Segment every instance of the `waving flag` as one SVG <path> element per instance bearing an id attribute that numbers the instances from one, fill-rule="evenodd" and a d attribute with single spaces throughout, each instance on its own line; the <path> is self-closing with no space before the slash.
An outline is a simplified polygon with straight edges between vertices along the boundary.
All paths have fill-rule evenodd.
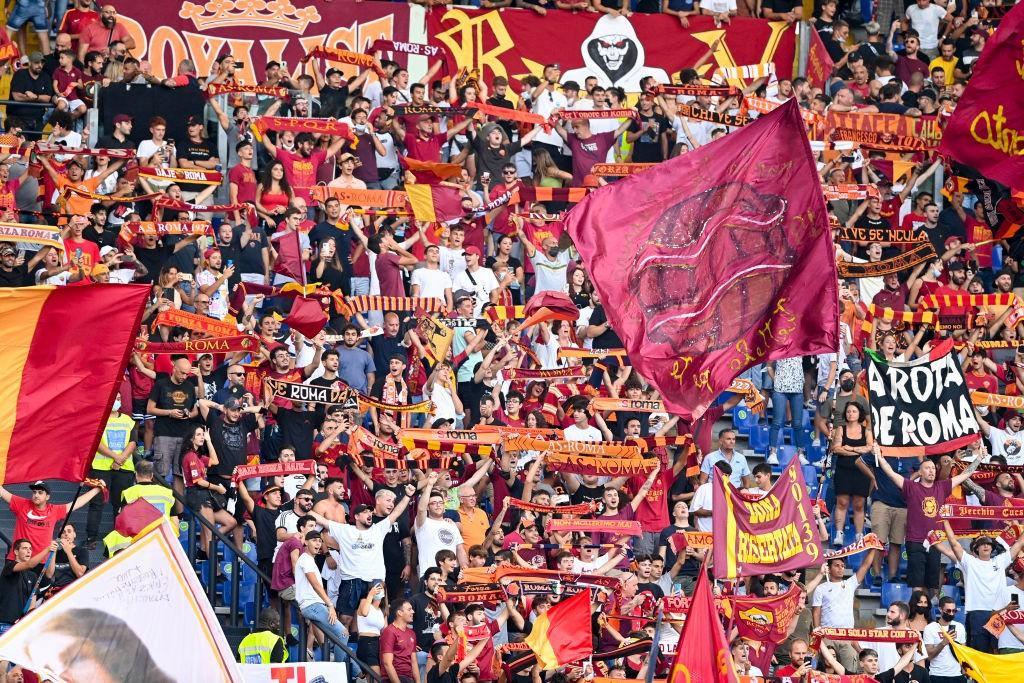
<path id="1" fill-rule="evenodd" d="M 722 626 L 707 574 L 706 566 L 702 565 L 680 638 L 675 658 L 666 683 L 738 683 L 739 679 L 733 664 L 727 637 Z"/>
<path id="2" fill-rule="evenodd" d="M 551 670 L 572 662 L 589 657 L 593 654 L 590 600 L 590 590 L 584 590 L 570 598 L 564 599 L 536 619 L 530 634 L 525 640 L 535 654 L 542 670 Z"/>
<path id="3" fill-rule="evenodd" d="M 44 479 L 82 481 L 96 451 L 137 334 L 150 288 L 144 285 L 95 285 L 80 287 L 44 286 L 0 289 L 0 406 L 0 483 L 21 483 Z"/>
<path id="4" fill-rule="evenodd" d="M 973 74 L 945 129 L 939 151 L 978 170 L 985 176 L 1014 188 L 1024 187 L 1024 162 L 1020 130 L 1024 121 L 1024 80 L 1021 45 L 1024 40 L 1024 5 L 1018 3 L 1000 22 L 998 30 L 991 36 L 973 69 Z"/>
<path id="5" fill-rule="evenodd" d="M 797 106 L 793 100 L 727 137 L 593 192 L 570 213 L 566 225 L 599 292 L 607 314 L 637 370 L 656 386 L 671 411 L 687 419 L 698 418 L 742 370 L 769 360 L 835 351 L 838 347 L 838 289 L 833 247 L 820 183 Z"/>

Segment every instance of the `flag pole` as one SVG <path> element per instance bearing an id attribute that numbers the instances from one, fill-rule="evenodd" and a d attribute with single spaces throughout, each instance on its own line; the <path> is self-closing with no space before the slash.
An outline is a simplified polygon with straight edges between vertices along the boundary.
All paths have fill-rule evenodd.
<path id="1" fill-rule="evenodd" d="M 647 661 L 647 670 L 644 678 L 645 683 L 653 683 L 657 666 L 657 657 L 659 649 L 659 637 L 663 616 L 663 605 L 659 602 L 654 628 L 654 634 Z M 683 645 L 680 642 L 679 646 Z"/>
<path id="2" fill-rule="evenodd" d="M 300 230 L 296 230 L 294 234 L 297 246 L 297 251 L 300 267 L 301 284 L 303 288 L 303 296 L 305 296 L 305 288 L 307 284 L 307 277 L 301 244 Z"/>
<path id="3" fill-rule="evenodd" d="M 45 573 L 45 569 L 55 558 L 56 551 L 51 551 L 43 565 L 35 581 L 32 589 L 22 611 L 23 616 L 28 613 L 40 584 Z M 81 483 L 78 486 L 74 497 L 68 505 L 67 514 L 62 523 L 54 540 L 59 539 L 68 524 L 75 505 L 81 494 L 83 487 Z"/>

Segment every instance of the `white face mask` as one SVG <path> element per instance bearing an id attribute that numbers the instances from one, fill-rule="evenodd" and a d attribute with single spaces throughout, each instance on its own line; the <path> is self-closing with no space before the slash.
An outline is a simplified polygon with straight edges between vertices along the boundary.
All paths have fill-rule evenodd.
<path id="1" fill-rule="evenodd" d="M 112 412 L 120 412 L 121 404 L 122 406 L 120 396 L 115 396 L 112 406 Z"/>

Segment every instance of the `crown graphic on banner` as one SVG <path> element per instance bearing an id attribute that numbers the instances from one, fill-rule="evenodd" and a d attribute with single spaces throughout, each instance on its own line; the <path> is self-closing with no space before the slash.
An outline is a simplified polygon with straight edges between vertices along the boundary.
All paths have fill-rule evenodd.
<path id="1" fill-rule="evenodd" d="M 181 18 L 192 21 L 198 31 L 229 27 L 265 27 L 302 35 L 309 25 L 319 23 L 322 17 L 314 5 L 297 9 L 289 0 L 272 0 L 268 2 L 261 0 L 210 0 L 204 4 L 184 2 L 179 12 Z"/>

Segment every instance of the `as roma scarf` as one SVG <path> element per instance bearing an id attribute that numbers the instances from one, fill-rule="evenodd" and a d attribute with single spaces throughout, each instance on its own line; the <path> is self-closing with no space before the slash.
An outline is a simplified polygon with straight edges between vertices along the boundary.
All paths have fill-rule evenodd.
<path id="1" fill-rule="evenodd" d="M 153 324 L 154 328 L 159 326 L 180 327 L 196 332 L 203 333 L 213 337 L 229 337 L 238 336 L 239 330 L 235 324 L 176 309 L 168 309 L 158 313 Z"/>
<path id="2" fill-rule="evenodd" d="M 267 378 L 266 382 L 276 398 L 282 398 L 288 401 L 304 403 L 313 403 L 325 405 L 341 405 L 348 409 L 354 410 L 358 409 L 358 392 L 339 381 L 336 386 L 319 386 Z"/>
<path id="3" fill-rule="evenodd" d="M 441 47 L 433 45 L 381 39 L 376 39 L 367 51 L 367 54 L 373 54 L 377 52 L 390 52 L 429 57 L 442 57 L 447 55 L 447 50 Z"/>
<path id="4" fill-rule="evenodd" d="M 1004 609 L 993 613 L 991 617 L 985 625 L 985 629 L 998 638 L 1005 630 L 1007 624 L 1019 625 L 1024 624 L 1024 610 L 1019 609 Z"/>
<path id="5" fill-rule="evenodd" d="M 339 290 L 333 294 L 336 312 L 349 318 L 354 314 L 373 310 L 384 311 L 406 311 L 411 312 L 421 310 L 426 313 L 445 312 L 444 302 L 435 298 L 409 297 L 400 297 L 377 295 L 362 295 L 345 298 Z"/>
<path id="6" fill-rule="evenodd" d="M 851 241 L 871 242 L 875 241 L 905 244 L 917 244 L 930 241 L 924 232 L 904 229 L 879 229 L 851 227 L 842 229 L 839 236 L 840 240 Z"/>
<path id="7" fill-rule="evenodd" d="M 637 110 L 630 108 L 619 108 L 615 109 L 595 110 L 563 110 L 557 113 L 557 118 L 564 120 L 583 120 L 628 118 L 638 120 L 640 115 Z"/>
<path id="8" fill-rule="evenodd" d="M 547 532 L 581 532 L 589 534 L 594 533 L 607 533 L 625 536 L 641 536 L 643 532 L 641 523 L 636 520 L 618 520 L 604 519 L 600 518 L 594 519 L 548 519 L 545 525 Z"/>
<path id="9" fill-rule="evenodd" d="M 650 473 L 660 462 L 658 458 L 625 458 L 584 456 L 565 453 L 550 453 L 545 456 L 545 462 L 552 470 L 565 473 L 584 474 L 600 476 L 631 476 Z"/>
<path id="10" fill-rule="evenodd" d="M 744 102 L 748 108 L 761 114 L 766 114 L 781 106 L 781 104 L 764 98 L 745 96 Z M 802 118 L 806 124 L 817 127 L 823 127 L 825 123 L 825 118 L 821 115 L 801 107 L 799 111 Z"/>
<path id="11" fill-rule="evenodd" d="M 316 476 L 316 461 L 311 459 L 288 462 L 279 462 L 254 465 L 236 466 L 231 479 L 236 482 L 258 477 L 272 477 L 299 474 L 310 476 Z"/>
<path id="12" fill-rule="evenodd" d="M 548 428 L 536 428 L 520 427 L 503 425 L 502 426 L 477 424 L 473 429 L 474 432 L 489 434 L 493 433 L 498 435 L 503 439 L 513 436 L 526 436 L 543 439 L 545 438 L 560 439 L 564 438 L 564 433 L 562 429 Z"/>
<path id="13" fill-rule="evenodd" d="M 537 369 L 507 368 L 502 371 L 503 378 L 507 380 L 535 380 L 583 378 L 588 376 L 588 371 L 582 366 L 570 366 L 572 367 L 549 369 Z"/>
<path id="14" fill-rule="evenodd" d="M 583 200 L 589 192 L 589 188 L 579 187 L 556 188 L 550 187 L 518 186 L 513 192 L 511 203 L 536 202 L 558 202 L 577 203 Z"/>
<path id="15" fill-rule="evenodd" d="M 935 529 L 928 533 L 923 545 L 927 551 L 933 545 L 949 541 L 946 534 L 943 530 Z M 993 530 L 989 529 L 973 529 L 959 532 L 956 533 L 958 540 L 970 539 L 974 539 L 984 536 L 993 537 Z M 998 535 L 997 539 L 1004 543 L 1007 548 L 1011 546 L 1016 539 L 1017 533 L 1013 524 L 1009 524 Z M 980 482 L 973 474 L 971 479 Z"/>
<path id="16" fill-rule="evenodd" d="M 930 242 L 920 244 L 911 250 L 890 259 L 877 262 L 860 263 L 841 261 L 836 262 L 841 277 L 859 278 L 874 277 L 903 271 L 912 268 L 922 262 L 937 258 L 933 247 Z"/>
<path id="17" fill-rule="evenodd" d="M 873 533 L 869 533 L 860 540 L 839 549 L 825 551 L 822 556 L 822 560 L 828 560 L 846 557 L 864 552 L 869 549 L 884 550 L 884 545 L 880 540 L 877 535 Z"/>
<path id="18" fill-rule="evenodd" d="M 995 480 L 999 473 L 1021 474 L 1024 475 L 1024 465 L 1004 465 L 996 463 L 981 463 L 971 476 L 972 481 L 981 484 L 987 484 Z M 953 465 L 953 474 L 958 474 L 966 469 L 966 465 L 960 461 L 956 461 Z"/>
<path id="19" fill-rule="evenodd" d="M 691 119 L 735 127 L 741 127 L 747 125 L 750 121 L 749 117 L 742 115 L 732 115 L 712 110 L 708 110 L 694 105 L 679 104 L 677 107 L 677 114 Z"/>
<path id="20" fill-rule="evenodd" d="M 763 413 L 766 407 L 764 397 L 751 380 L 738 378 L 733 380 L 728 390 L 734 393 L 743 395 L 746 405 L 752 412 L 760 414 Z"/>
<path id="21" fill-rule="evenodd" d="M 57 249 L 64 251 L 64 244 L 59 229 L 41 225 L 0 222 L 0 242 L 24 242 Z"/>
<path id="22" fill-rule="evenodd" d="M 450 590 L 439 586 L 436 592 L 436 599 L 439 603 L 454 604 L 464 604 L 480 602 L 501 602 L 507 599 L 506 591 L 498 584 L 470 584 L 462 587 L 458 590 Z"/>
<path id="23" fill-rule="evenodd" d="M 924 151 L 929 148 L 925 139 L 912 136 L 848 128 L 833 128 L 830 133 L 831 141 L 841 141 L 854 142 L 863 147 L 881 150 L 903 152 Z"/>
<path id="24" fill-rule="evenodd" d="M 135 221 L 124 223 L 120 231 L 121 237 L 127 241 L 138 235 L 154 235 L 162 237 L 169 235 L 213 235 L 212 224 L 208 221 L 147 221 L 141 222 Z"/>
<path id="25" fill-rule="evenodd" d="M 971 401 L 976 405 L 986 405 L 995 407 L 1010 408 L 1018 410 L 1024 409 L 1024 396 L 1001 395 L 982 392 L 971 392 Z"/>
<path id="26" fill-rule="evenodd" d="M 291 282 L 277 287 L 255 283 L 238 282 L 232 289 L 229 300 L 229 312 L 234 316 L 241 310 L 247 296 L 254 296 L 262 294 L 267 299 L 278 297 L 293 298 L 300 296 L 307 297 L 313 295 L 330 298 L 331 294 L 330 290 L 311 284 L 304 286 L 296 282 Z"/>
<path id="27" fill-rule="evenodd" d="M 245 212 L 254 211 L 253 205 L 247 203 L 212 205 L 200 205 L 173 199 L 164 195 L 157 195 L 157 198 L 153 201 L 154 208 L 168 209 L 176 211 L 202 213 L 227 213 L 241 211 Z"/>
<path id="28" fill-rule="evenodd" d="M 680 531 L 673 534 L 669 537 L 668 542 L 674 553 L 678 554 L 682 552 L 687 548 L 706 549 L 711 548 L 713 543 L 713 532 Z"/>
<path id="29" fill-rule="evenodd" d="M 872 185 L 856 184 L 840 184 L 836 185 L 823 185 L 822 188 L 826 201 L 840 200 L 844 199 L 849 200 L 861 200 L 871 197 L 879 198 L 879 193 L 878 188 Z"/>
<path id="30" fill-rule="evenodd" d="M 306 132 L 316 134 L 322 134 L 343 137 L 351 140 L 355 139 L 352 131 L 347 124 L 341 123 L 333 119 L 313 118 L 304 118 L 261 116 L 254 120 L 250 126 L 257 140 L 261 140 L 267 131 L 286 131 L 298 133 Z"/>
<path id="31" fill-rule="evenodd" d="M 405 208 L 408 203 L 408 196 L 405 192 L 397 191 L 374 190 L 343 188 L 334 188 L 321 185 L 316 185 L 310 188 L 312 200 L 323 203 L 332 198 L 336 198 L 344 205 L 348 205 L 381 208 Z"/>
<path id="32" fill-rule="evenodd" d="M 202 169 L 169 168 L 157 167 L 139 167 L 139 176 L 152 180 L 168 180 L 174 183 L 187 183 L 201 185 L 219 185 L 223 180 L 223 176 L 220 172 Z"/>
<path id="33" fill-rule="evenodd" d="M 146 201 L 157 201 L 162 197 L 166 196 L 162 193 L 151 193 L 140 195 L 125 196 L 105 195 L 81 190 L 72 186 L 66 186 L 61 192 L 61 197 L 63 201 L 67 201 L 72 194 L 78 196 L 88 198 L 98 202 L 130 203 Z"/>
<path id="34" fill-rule="evenodd" d="M 516 498 L 505 498 L 509 503 L 510 507 L 518 509 L 530 511 L 540 514 L 558 514 L 574 516 L 590 514 L 594 513 L 597 508 L 596 501 L 589 501 L 585 503 L 570 505 L 543 505 Z"/>
<path id="35" fill-rule="evenodd" d="M 597 350 L 567 347 L 561 347 L 558 351 L 558 357 L 563 358 L 604 359 L 608 357 L 625 358 L 627 354 L 626 349 L 601 349 Z"/>
<path id="36" fill-rule="evenodd" d="M 819 647 L 821 640 L 875 642 L 900 643 L 919 643 L 921 633 L 913 629 L 852 628 L 824 627 L 818 627 L 811 632 L 811 649 L 815 650 Z"/>
<path id="37" fill-rule="evenodd" d="M 359 394 L 359 400 L 362 405 L 375 407 L 379 410 L 392 411 L 402 413 L 432 413 L 434 409 L 433 403 L 429 400 L 422 401 L 417 403 L 407 404 L 392 404 L 381 401 L 363 394 Z"/>
<path id="38" fill-rule="evenodd" d="M 314 57 L 325 59 L 335 62 L 357 66 L 364 68 L 371 68 L 385 82 L 388 76 L 377 64 L 373 56 L 324 45 L 314 47 L 301 60 L 304 64 Z"/>
<path id="39" fill-rule="evenodd" d="M 625 398 L 597 397 L 591 400 L 591 405 L 594 409 L 604 411 L 624 411 L 649 413 L 662 412 L 668 412 L 661 401 L 653 400 L 636 400 Z"/>
<path id="40" fill-rule="evenodd" d="M 471 117 L 476 115 L 477 111 L 474 107 L 442 107 L 431 105 L 404 104 L 394 106 L 396 116 L 420 116 L 424 115 L 436 117 L 455 116 L 462 116 Z"/>
<path id="41" fill-rule="evenodd" d="M 919 309 L 931 309 L 958 308 L 990 306 L 1008 306 L 1020 302 L 1014 293 L 995 294 L 971 295 L 967 294 L 959 295 L 930 295 L 921 298 L 918 303 Z"/>
<path id="42" fill-rule="evenodd" d="M 554 453 L 570 453 L 607 456 L 622 458 L 640 458 L 640 450 L 637 446 L 602 442 L 570 441 L 550 441 L 524 436 L 509 436 L 504 439 L 504 448 L 509 451 L 539 450 Z"/>
<path id="43" fill-rule="evenodd" d="M 452 430 L 405 428 L 399 432 L 398 437 L 402 442 L 416 440 L 443 443 L 461 443 L 471 445 L 477 444 L 494 445 L 501 443 L 501 436 L 494 432 L 490 432 L 471 430 Z"/>
<path id="44" fill-rule="evenodd" d="M 897 321 L 908 324 L 923 324 L 934 325 L 937 321 L 937 316 L 934 312 L 928 311 L 897 311 L 894 309 L 881 307 L 874 304 L 867 304 L 866 309 L 866 317 L 868 320 L 879 319 L 891 322 Z"/>
<path id="45" fill-rule="evenodd" d="M 598 176 L 627 176 L 644 171 L 656 165 L 653 163 L 637 163 L 607 163 L 595 164 L 591 170 L 591 174 Z"/>
<path id="46" fill-rule="evenodd" d="M 469 108 L 475 109 L 481 113 L 502 120 L 506 120 L 515 121 L 521 123 L 541 125 L 548 129 L 550 125 L 548 120 L 542 115 L 529 112 L 511 109 L 495 105 L 487 104 L 483 102 L 472 102 L 465 105 Z"/>
<path id="47" fill-rule="evenodd" d="M 460 441 L 450 441 L 407 438 L 403 438 L 402 442 L 405 447 L 411 450 L 422 449 L 433 453 L 437 452 L 486 456 L 491 455 L 494 450 L 493 446 L 480 443 L 468 443 Z"/>
<path id="48" fill-rule="evenodd" d="M 679 96 L 693 96 L 724 97 L 741 96 L 742 92 L 739 88 L 732 86 L 677 85 L 667 85 L 659 84 L 649 91 L 650 94 L 665 94 Z"/>
<path id="49" fill-rule="evenodd" d="M 223 94 L 247 94 L 268 96 L 283 100 L 289 98 L 289 90 L 283 87 L 258 85 L 252 84 L 244 84 L 233 81 L 208 84 L 204 90 L 204 94 L 207 99 Z"/>
<path id="50" fill-rule="evenodd" d="M 259 339 L 251 335 L 233 335 L 233 336 L 199 339 L 181 342 L 160 343 L 141 339 L 136 340 L 134 350 L 156 355 L 248 352 L 252 353 L 259 348 Z"/>
<path id="51" fill-rule="evenodd" d="M 395 459 L 399 457 L 402 449 L 400 445 L 387 442 L 382 440 L 361 426 L 359 426 L 351 433 L 348 447 L 349 453 L 353 455 L 359 455 L 368 450 L 376 457 Z"/>
<path id="52" fill-rule="evenodd" d="M 998 506 L 985 506 L 950 504 L 940 506 L 939 513 L 940 517 L 951 519 L 986 520 L 997 520 L 1001 521 L 1024 520 L 1024 507 Z M 1024 499 L 1019 502 L 1024 503 Z"/>

